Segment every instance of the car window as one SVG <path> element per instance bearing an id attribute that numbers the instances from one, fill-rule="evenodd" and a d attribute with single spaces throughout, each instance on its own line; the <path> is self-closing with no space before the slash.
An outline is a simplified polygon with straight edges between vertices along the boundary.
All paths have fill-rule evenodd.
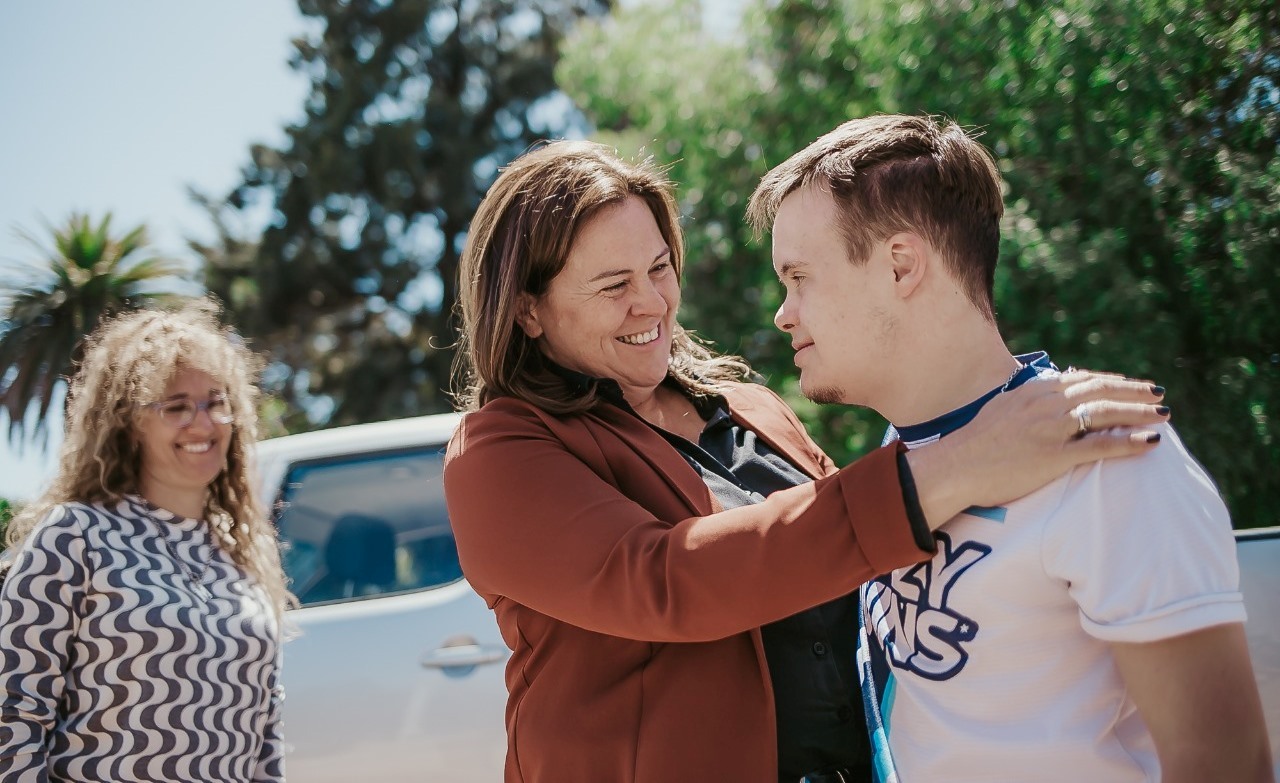
<path id="1" fill-rule="evenodd" d="M 278 500 L 276 521 L 283 547 L 284 566 L 302 606 L 353 600 L 394 593 L 432 588 L 460 580 L 462 574 L 444 500 L 441 481 L 443 446 L 341 457 L 293 463 L 288 472 Z"/>

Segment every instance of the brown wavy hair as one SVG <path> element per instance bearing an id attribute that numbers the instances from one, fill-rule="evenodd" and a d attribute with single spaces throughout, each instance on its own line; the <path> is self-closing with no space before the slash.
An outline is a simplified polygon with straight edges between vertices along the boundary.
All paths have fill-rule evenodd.
<path id="1" fill-rule="evenodd" d="M 506 167 L 486 194 L 473 219 L 461 259 L 458 307 L 462 328 L 455 367 L 455 396 L 460 408 L 471 411 L 498 397 L 516 397 L 560 416 L 584 412 L 598 403 L 595 387 L 582 391 L 551 368 L 535 342 L 517 324 L 520 293 L 541 297 L 564 266 L 579 231 L 604 208 L 636 196 L 646 204 L 671 252 L 670 260 L 678 280 L 682 275 L 684 248 L 672 185 L 650 159 L 629 163 L 608 147 L 587 141 L 555 141 L 528 152 Z M 751 370 L 740 358 L 716 354 L 676 323 L 669 362 L 669 375 L 691 394 L 717 393 L 719 383 L 741 379 Z"/>
<path id="2" fill-rule="evenodd" d="M 14 552 L 53 506 L 67 502 L 114 503 L 125 495 L 139 493 L 141 451 L 134 433 L 140 406 L 160 399 L 178 369 L 202 371 L 225 385 L 234 417 L 225 467 L 209 486 L 205 517 L 229 555 L 265 589 L 279 618 L 286 608 L 297 603 L 286 586 L 275 530 L 259 497 L 249 459 L 258 436 L 257 408 L 259 393 L 254 381 L 262 365 L 236 332 L 220 325 L 218 304 L 208 299 L 197 299 L 172 310 L 131 311 L 103 322 L 85 341 L 83 357 L 69 386 L 65 414 L 66 427 L 56 474 L 48 490 L 11 520 L 6 537 Z"/>

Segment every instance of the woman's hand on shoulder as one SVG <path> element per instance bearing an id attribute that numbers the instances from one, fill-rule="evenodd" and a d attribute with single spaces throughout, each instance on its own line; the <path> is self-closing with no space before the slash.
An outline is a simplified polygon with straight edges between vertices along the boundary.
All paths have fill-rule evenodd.
<path id="1" fill-rule="evenodd" d="M 935 528 L 970 505 L 992 506 L 1008 502 L 1044 486 L 1077 466 L 1102 459 L 1140 455 L 1154 448 L 1161 438 L 1155 427 L 1169 420 L 1169 409 L 1162 404 L 1164 389 L 1149 382 L 1111 374 L 1071 370 L 1060 375 L 1030 382 L 989 402 L 971 423 L 937 443 L 908 454 L 927 521 Z"/>

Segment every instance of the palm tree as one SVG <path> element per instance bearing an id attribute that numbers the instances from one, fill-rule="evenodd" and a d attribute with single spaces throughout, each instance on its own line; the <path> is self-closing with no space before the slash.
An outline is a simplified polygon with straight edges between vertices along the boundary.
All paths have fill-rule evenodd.
<path id="1" fill-rule="evenodd" d="M 0 279 L 0 289 L 7 289 L 0 300 L 0 408 L 8 414 L 10 443 L 19 448 L 29 434 L 47 435 L 47 417 L 57 382 L 70 375 L 82 338 L 95 328 L 102 316 L 174 296 L 162 288 L 189 275 L 181 261 L 149 255 L 145 226 L 138 226 L 119 238 L 110 234 L 110 212 L 95 227 L 87 214 L 73 213 L 63 228 L 53 229 L 54 249 L 51 253 L 30 233 L 20 232 L 23 238 L 47 256 L 38 264 L 10 264 Z M 33 402 L 38 402 L 34 433 L 25 433 L 25 415 Z"/>

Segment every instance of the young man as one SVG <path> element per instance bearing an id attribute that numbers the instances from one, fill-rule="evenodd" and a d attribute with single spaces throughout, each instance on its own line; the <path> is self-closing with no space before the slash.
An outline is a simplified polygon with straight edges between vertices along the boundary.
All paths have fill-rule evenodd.
<path id="1" fill-rule="evenodd" d="M 863 587 L 860 657 L 879 779 L 887 781 L 1271 781 L 1268 741 L 1243 630 L 1244 615 L 1230 522 L 1213 483 L 1165 424 L 1161 444 L 1145 456 L 1093 463 L 1004 508 L 970 508 L 939 530 L 934 560 L 894 572 Z M 758 230 L 772 226 L 774 267 L 787 292 L 774 321 L 791 336 L 803 393 L 816 401 L 860 404 L 880 411 L 893 425 L 889 435 L 918 448 L 966 425 L 993 396 L 1056 371 L 1044 353 L 1012 357 L 995 325 L 992 286 L 1003 210 L 999 176 L 990 154 L 959 127 L 926 117 L 879 116 L 846 122 L 770 172 L 752 196 L 748 214 Z M 1076 411 L 1081 435 L 1090 429 L 1088 409 Z"/>

